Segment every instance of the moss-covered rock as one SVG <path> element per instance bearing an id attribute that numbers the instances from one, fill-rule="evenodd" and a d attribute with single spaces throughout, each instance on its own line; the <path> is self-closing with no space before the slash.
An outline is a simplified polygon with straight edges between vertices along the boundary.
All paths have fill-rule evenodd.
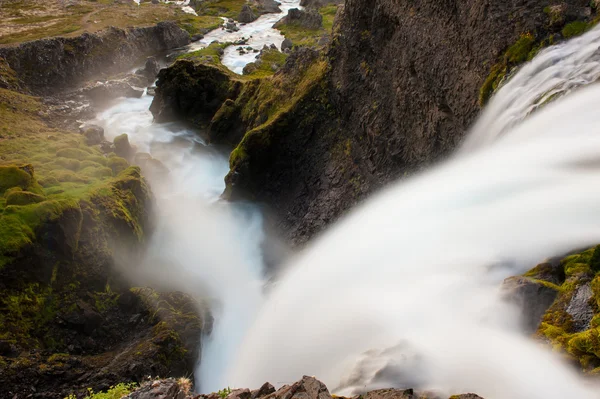
<path id="1" fill-rule="evenodd" d="M 27 191 L 14 191 L 6 196 L 6 206 L 15 205 L 19 206 L 33 204 L 42 202 L 46 199 L 44 196 Z"/>

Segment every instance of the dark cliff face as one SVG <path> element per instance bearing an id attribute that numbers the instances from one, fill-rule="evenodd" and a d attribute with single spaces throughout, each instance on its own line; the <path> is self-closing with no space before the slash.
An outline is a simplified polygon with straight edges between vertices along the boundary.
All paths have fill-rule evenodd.
<path id="1" fill-rule="evenodd" d="M 189 43 L 189 34 L 172 22 L 161 22 L 155 26 L 142 28 L 131 28 L 126 30 L 114 28 L 95 34 L 85 34 L 72 38 L 52 38 L 27 42 L 14 47 L 0 48 L 0 58 L 4 58 L 27 88 L 37 93 L 50 94 L 60 89 L 75 87 L 93 78 L 110 76 L 133 66 L 142 57 L 173 48 L 180 47 Z"/>
<path id="2" fill-rule="evenodd" d="M 270 160 L 258 169 L 234 164 L 229 179 L 233 186 L 249 192 L 253 198 L 272 205 L 283 229 L 295 243 L 302 243 L 367 195 L 407 172 L 414 171 L 443 157 L 456 147 L 479 112 L 478 92 L 497 58 L 523 34 L 529 32 L 545 34 L 549 17 L 543 10 L 551 3 L 546 0 L 515 0 L 503 2 L 487 0 L 453 1 L 414 0 L 410 1 L 378 0 L 347 0 L 338 22 L 328 56 L 331 66 L 326 93 L 336 115 L 332 118 L 330 109 L 322 109 L 320 118 L 314 114 L 311 121 L 288 126 L 281 133 L 281 139 L 269 148 Z M 568 5 L 583 8 L 589 4 L 582 0 L 570 0 Z M 250 163 L 259 162 L 250 154 Z"/>

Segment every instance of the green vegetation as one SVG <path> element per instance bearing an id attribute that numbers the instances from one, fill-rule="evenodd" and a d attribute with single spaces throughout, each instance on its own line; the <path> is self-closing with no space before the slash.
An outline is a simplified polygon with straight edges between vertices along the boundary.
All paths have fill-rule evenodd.
<path id="1" fill-rule="evenodd" d="M 276 71 L 284 65 L 288 55 L 279 51 L 280 50 L 268 48 L 263 50 L 260 59 L 256 62 L 247 65 L 244 69 L 244 76 L 251 78 L 261 78 L 273 75 Z"/>
<path id="2" fill-rule="evenodd" d="M 227 387 L 222 389 L 217 392 L 221 399 L 225 399 L 232 391 L 231 388 Z"/>
<path id="3" fill-rule="evenodd" d="M 186 30 L 190 35 L 201 34 L 205 33 L 211 30 L 217 29 L 221 26 L 223 22 L 221 18 L 215 16 L 211 16 L 205 15 L 196 16 L 189 14 L 187 14 L 178 19 L 178 24 L 181 28 Z"/>
<path id="4" fill-rule="evenodd" d="M 227 68 L 223 66 L 221 62 L 221 58 L 224 49 L 233 43 L 227 42 L 223 43 L 217 42 L 213 42 L 208 46 L 202 49 L 192 52 L 183 54 L 177 57 L 180 59 L 184 59 L 206 64 L 217 66 L 223 70 L 231 73 Z"/>
<path id="5" fill-rule="evenodd" d="M 326 103 L 328 99 L 319 97 L 311 98 L 310 94 L 315 88 L 320 87 L 328 70 L 329 65 L 325 59 L 317 59 L 310 64 L 287 76 L 276 75 L 270 78 L 258 80 L 257 86 L 251 85 L 246 85 L 243 92 L 235 102 L 240 108 L 241 119 L 250 127 L 240 143 L 230 155 L 230 166 L 232 170 L 248 158 L 253 149 L 264 148 L 270 143 L 271 133 L 276 130 L 271 128 L 275 126 L 282 127 L 286 122 L 286 115 L 298 106 L 303 100 L 321 103 Z"/>
<path id="6" fill-rule="evenodd" d="M 90 388 L 88 389 L 88 393 L 84 399 L 120 399 L 134 391 L 137 387 L 137 383 L 121 383 L 109 388 L 106 392 L 100 392 L 96 393 Z M 64 399 L 77 399 L 76 395 L 71 394 Z"/>
<path id="7" fill-rule="evenodd" d="M 575 21 L 566 25 L 562 30 L 562 34 L 565 39 L 568 39 L 573 37 L 578 36 L 586 32 L 592 28 L 594 24 L 589 22 L 581 21 Z"/>
<path id="8" fill-rule="evenodd" d="M 337 10 L 337 5 L 330 5 L 321 8 L 319 11 L 323 18 L 323 27 L 316 29 L 307 29 L 295 23 L 287 24 L 279 24 L 277 27 L 285 37 L 291 40 L 295 46 L 309 46 L 313 47 L 317 45 L 319 41 L 322 37 L 331 35 L 333 24 Z"/>
<path id="9" fill-rule="evenodd" d="M 554 349 L 578 361 L 584 371 L 598 371 L 600 366 L 600 246 L 577 254 L 568 256 L 561 261 L 561 269 L 564 273 L 564 280 L 559 286 L 542 280 L 548 273 L 544 265 L 540 265 L 525 275 L 547 285 L 552 288 L 558 290 L 559 294 L 555 301 L 545 314 L 537 333 L 538 336 L 547 340 L 552 344 Z M 590 327 L 583 331 L 576 331 L 570 314 L 566 311 L 578 288 L 589 283 L 593 294 L 589 304 L 596 315 L 592 319 Z"/>
<path id="10" fill-rule="evenodd" d="M 237 18 L 244 4 L 246 4 L 246 0 L 208 0 L 203 2 L 198 8 L 198 14 L 202 14 L 212 16 L 231 18 Z M 259 14 L 257 10 L 253 9 L 255 15 Z"/>

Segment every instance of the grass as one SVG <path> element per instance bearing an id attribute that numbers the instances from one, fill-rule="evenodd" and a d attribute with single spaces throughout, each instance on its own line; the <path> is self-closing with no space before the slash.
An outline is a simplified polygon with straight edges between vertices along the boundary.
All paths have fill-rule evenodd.
<path id="1" fill-rule="evenodd" d="M 49 0 L 43 3 L 47 7 L 41 7 L 32 0 L 11 0 L 7 5 L 0 8 L 0 17 L 9 32 L 0 37 L 0 44 L 12 44 L 35 40 L 46 37 L 67 36 L 76 36 L 84 32 L 96 32 L 111 26 L 122 28 L 133 26 L 150 26 L 162 21 L 176 21 L 178 25 L 192 34 L 202 33 L 216 28 L 223 22 L 215 15 L 207 15 L 195 16 L 183 12 L 180 7 L 172 4 L 144 2 L 139 6 L 132 2 L 128 3 L 123 3 L 112 0 L 93 1 L 81 0 L 71 6 L 64 7 L 59 0 Z"/>
<path id="2" fill-rule="evenodd" d="M 178 19 L 178 24 L 181 28 L 185 30 L 191 35 L 202 34 L 215 29 L 219 28 L 223 23 L 222 19 L 216 16 L 210 16 L 206 15 L 196 16 L 189 14 L 187 14 Z"/>
<path id="3" fill-rule="evenodd" d="M 323 18 L 323 27 L 316 29 L 307 29 L 296 23 L 288 24 L 280 24 L 277 29 L 279 29 L 282 34 L 293 42 L 294 46 L 308 46 L 312 47 L 317 45 L 320 39 L 324 36 L 330 35 L 332 30 L 333 24 L 337 10 L 337 5 L 331 5 L 320 8 L 319 12 Z"/>
<path id="4" fill-rule="evenodd" d="M 237 100 L 241 109 L 241 117 L 250 128 L 239 144 L 230 155 L 230 166 L 232 170 L 247 159 L 250 147 L 263 147 L 268 145 L 271 139 L 270 134 L 270 127 L 280 122 L 285 123 L 283 117 L 297 106 L 302 100 L 306 100 L 310 92 L 321 83 L 330 66 L 325 59 L 318 59 L 294 75 L 290 76 L 276 75 L 270 78 L 260 80 L 257 89 L 249 99 L 242 93 Z"/>
<path id="5" fill-rule="evenodd" d="M 238 16 L 244 4 L 246 4 L 246 0 L 207 0 L 201 4 L 198 10 L 198 14 L 221 17 L 232 18 L 236 19 Z"/>
<path id="6" fill-rule="evenodd" d="M 245 74 L 246 77 L 251 78 L 261 78 L 273 75 L 276 71 L 284 65 L 288 55 L 283 53 L 276 49 L 270 49 L 264 50 L 261 56 L 260 61 L 249 64 L 255 67 L 251 69 L 251 73 Z"/>
<path id="7" fill-rule="evenodd" d="M 137 383 L 121 383 L 111 387 L 105 392 L 95 392 L 90 388 L 88 388 L 88 393 L 85 397 L 85 399 L 120 399 L 134 391 L 137 387 Z M 77 399 L 77 395 L 70 395 L 64 399 Z"/>
<path id="8" fill-rule="evenodd" d="M 3 137 L 0 142 L 0 268 L 24 247 L 33 244 L 36 230 L 41 224 L 59 217 L 65 210 L 77 208 L 77 201 L 90 195 L 98 188 L 103 186 L 129 166 L 126 160 L 115 156 L 106 158 L 98 148 L 86 146 L 82 135 L 58 130 L 50 127 L 43 122 L 37 114 L 45 109 L 37 98 L 0 88 L 0 133 Z"/>

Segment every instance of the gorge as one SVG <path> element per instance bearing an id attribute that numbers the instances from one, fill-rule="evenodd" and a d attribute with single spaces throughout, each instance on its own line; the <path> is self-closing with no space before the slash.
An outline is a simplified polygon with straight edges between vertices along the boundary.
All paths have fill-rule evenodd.
<path id="1" fill-rule="evenodd" d="M 93 33 L 39 40 L 0 47 L 0 186 L 2 213 L 0 221 L 0 396 L 15 398 L 93 397 L 244 399 L 332 398 L 330 394 L 376 398 L 478 398 L 482 398 L 596 398 L 597 391 L 600 266 L 598 203 L 597 87 L 600 30 L 594 29 L 596 6 L 585 1 L 508 3 L 359 0 L 311 2 L 282 1 L 280 13 L 268 13 L 269 2 L 210 0 L 182 5 L 195 8 L 196 16 L 179 14 L 180 4 L 110 4 L 129 18 L 144 9 L 169 13 L 169 21 L 142 27 L 119 26 Z M 271 26 L 295 7 L 308 24 L 320 18 L 322 26 L 308 28 L 290 18 Z M 244 13 L 255 19 L 242 25 L 232 21 Z M 158 378 L 191 376 L 194 372 L 194 381 Z"/>

